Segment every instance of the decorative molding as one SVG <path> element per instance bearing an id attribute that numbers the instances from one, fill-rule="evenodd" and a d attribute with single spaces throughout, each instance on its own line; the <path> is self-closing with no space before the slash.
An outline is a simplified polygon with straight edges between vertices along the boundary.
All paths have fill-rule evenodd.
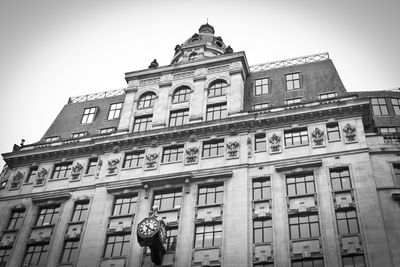
<path id="1" fill-rule="evenodd" d="M 196 147 L 190 147 L 192 148 L 187 148 L 185 152 L 186 152 L 185 163 L 186 164 L 196 164 L 198 161 L 198 155 L 199 149 Z"/>
<path id="2" fill-rule="evenodd" d="M 274 133 L 269 140 L 271 151 L 271 153 L 276 152 L 280 152 L 281 150 L 281 137 L 277 135 Z"/>
<path id="3" fill-rule="evenodd" d="M 139 82 L 139 86 L 143 86 L 156 83 L 160 82 L 160 77 L 154 77 L 156 78 L 152 78 L 141 80 Z"/>
<path id="4" fill-rule="evenodd" d="M 296 161 L 278 165 L 275 166 L 275 170 L 278 172 L 282 172 L 284 171 L 291 170 L 299 168 L 311 168 L 318 167 L 322 166 L 322 160 L 318 160 L 304 161 L 298 160 Z"/>
<path id="5" fill-rule="evenodd" d="M 37 174 L 35 182 L 35 186 L 40 186 L 44 185 L 44 184 L 46 180 L 46 178 L 48 174 L 48 170 L 43 167 L 42 167 L 40 171 Z"/>
<path id="6" fill-rule="evenodd" d="M 229 71 L 230 67 L 229 65 L 225 65 L 221 66 L 211 67 L 207 69 L 207 74 L 209 74 L 219 72 Z"/>
<path id="7" fill-rule="evenodd" d="M 83 169 L 83 165 L 78 162 L 72 167 L 71 178 L 71 180 L 79 180 L 79 175 L 80 177 L 81 172 Z"/>
<path id="8" fill-rule="evenodd" d="M 174 81 L 176 79 L 181 79 L 188 78 L 194 76 L 194 71 L 187 71 L 189 72 L 185 72 L 174 74 L 173 73 L 173 77 Z"/>
<path id="9" fill-rule="evenodd" d="M 118 166 L 118 165 L 120 161 L 120 159 L 118 158 L 113 158 L 115 159 L 108 160 L 108 166 L 107 171 L 108 169 L 108 174 L 106 175 L 113 175 L 117 174 Z"/>
<path id="10" fill-rule="evenodd" d="M 355 134 L 356 128 L 348 123 L 343 129 L 343 131 L 345 134 L 346 141 L 351 142 L 355 142 L 356 140 L 356 132 Z"/>
<path id="11" fill-rule="evenodd" d="M 252 140 L 249 136 L 247 139 L 247 147 L 248 151 L 247 155 L 248 153 L 248 158 L 251 158 L 252 154 Z"/>
<path id="12" fill-rule="evenodd" d="M 238 158 L 239 156 L 239 142 L 235 141 L 231 142 L 227 142 L 226 146 L 227 148 L 227 157 L 230 158 Z"/>
<path id="13" fill-rule="evenodd" d="M 147 154 L 146 157 L 146 164 L 145 162 L 146 169 L 156 169 L 157 165 L 157 163 L 158 153 L 154 153 L 150 154 Z"/>
<path id="14" fill-rule="evenodd" d="M 22 180 L 24 176 L 24 174 L 22 172 L 18 171 L 17 172 L 13 177 L 11 183 L 11 189 L 18 189 L 20 187 Z"/>
<path id="15" fill-rule="evenodd" d="M 322 146 L 324 141 L 324 132 L 317 127 L 316 127 L 314 131 L 313 131 L 311 135 L 312 135 L 313 141 L 315 146 Z"/>

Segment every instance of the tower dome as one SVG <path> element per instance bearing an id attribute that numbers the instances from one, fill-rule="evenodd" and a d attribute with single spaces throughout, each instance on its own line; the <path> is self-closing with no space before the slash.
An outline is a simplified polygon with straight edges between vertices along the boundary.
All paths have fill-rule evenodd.
<path id="1" fill-rule="evenodd" d="M 221 37 L 214 35 L 215 31 L 213 26 L 207 23 L 200 26 L 199 32 L 194 34 L 189 38 L 182 44 L 175 47 L 175 53 L 171 62 L 171 64 L 176 64 L 193 61 L 200 60 L 204 58 L 212 57 L 224 54 L 233 52 L 231 46 L 226 46 Z"/>

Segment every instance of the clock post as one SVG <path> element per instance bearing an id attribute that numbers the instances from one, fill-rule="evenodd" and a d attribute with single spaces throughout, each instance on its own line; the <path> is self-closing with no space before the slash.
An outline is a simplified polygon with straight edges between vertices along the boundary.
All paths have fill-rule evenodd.
<path id="1" fill-rule="evenodd" d="M 137 239 L 140 246 L 145 247 L 149 247 L 151 251 L 151 259 L 153 263 L 157 265 L 162 265 L 163 257 L 165 253 L 164 242 L 165 244 L 166 234 L 165 224 L 162 220 L 158 220 L 157 217 L 158 206 L 154 206 L 152 213 L 149 217 L 144 218 L 137 226 Z"/>

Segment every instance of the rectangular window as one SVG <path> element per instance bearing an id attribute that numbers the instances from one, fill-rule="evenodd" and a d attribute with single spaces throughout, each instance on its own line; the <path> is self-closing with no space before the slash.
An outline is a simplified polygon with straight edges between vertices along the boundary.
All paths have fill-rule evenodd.
<path id="1" fill-rule="evenodd" d="M 253 200 L 267 199 L 271 199 L 271 185 L 270 178 L 268 177 L 261 177 L 263 178 L 258 178 L 253 180 L 252 186 L 253 196 Z"/>
<path id="2" fill-rule="evenodd" d="M 160 211 L 179 208 L 181 204 L 182 193 L 182 189 L 180 188 L 172 191 L 160 192 L 155 192 L 153 206 L 158 206 L 158 207 Z"/>
<path id="3" fill-rule="evenodd" d="M 74 208 L 73 214 L 71 220 L 71 222 L 76 222 L 85 221 L 87 217 L 89 205 L 89 201 L 84 201 L 86 202 L 76 202 Z"/>
<path id="4" fill-rule="evenodd" d="M 307 145 L 309 142 L 308 133 L 307 128 L 299 128 L 301 129 L 286 130 L 284 131 L 285 145 L 286 147 L 302 145 Z"/>
<path id="5" fill-rule="evenodd" d="M 164 246 L 167 252 L 168 251 L 175 251 L 176 249 L 178 232 L 178 228 L 167 228 L 166 231 L 166 240 Z"/>
<path id="6" fill-rule="evenodd" d="M 324 264 L 323 259 L 304 259 L 302 260 L 298 260 L 292 261 L 292 267 L 324 267 Z"/>
<path id="7" fill-rule="evenodd" d="M 315 189 L 314 178 L 313 173 L 300 173 L 298 174 L 290 174 L 286 175 L 287 193 L 288 196 L 292 196 L 308 194 L 315 193 Z"/>
<path id="8" fill-rule="evenodd" d="M 81 123 L 82 124 L 92 123 L 94 120 L 97 109 L 97 107 L 92 107 L 88 108 L 85 108 L 84 111 L 82 118 Z"/>
<path id="9" fill-rule="evenodd" d="M 223 200 L 223 185 L 209 185 L 205 186 L 199 186 L 197 205 L 206 205 L 217 204 L 221 204 Z"/>
<path id="10" fill-rule="evenodd" d="M 298 73 L 290 73 L 292 74 L 287 74 L 285 75 L 286 79 L 286 89 L 288 90 L 299 89 L 301 87 L 300 84 L 300 74 Z"/>
<path id="11" fill-rule="evenodd" d="M 255 104 L 253 105 L 253 109 L 259 109 L 268 108 L 270 104 L 271 103 L 258 103 L 260 104 Z"/>
<path id="12" fill-rule="evenodd" d="M 129 255 L 130 243 L 131 234 L 129 233 L 130 234 L 116 235 L 112 235 L 107 237 L 106 246 L 104 253 L 104 257 L 114 257 L 127 256 Z"/>
<path id="13" fill-rule="evenodd" d="M 207 106 L 207 110 L 206 119 L 208 121 L 226 118 L 227 116 L 227 107 L 226 103 L 221 103 L 223 104 L 216 104 Z"/>
<path id="14" fill-rule="evenodd" d="M 385 98 L 371 98 L 371 102 L 374 115 L 378 116 L 381 115 L 388 115 L 388 111 Z"/>
<path id="15" fill-rule="evenodd" d="M 176 162 L 184 160 L 183 159 L 183 155 L 184 147 L 185 146 L 181 145 L 180 146 L 166 147 L 163 148 L 162 161 L 163 163 L 172 162 Z"/>
<path id="16" fill-rule="evenodd" d="M 23 262 L 22 266 L 45 266 L 45 262 L 46 260 L 49 247 L 49 244 L 38 244 L 34 245 L 28 245 L 26 251 Z"/>
<path id="17" fill-rule="evenodd" d="M 41 207 L 39 211 L 38 217 L 36 222 L 36 226 L 50 225 L 55 224 L 57 223 L 60 211 L 60 206 L 54 206 L 52 207 Z"/>
<path id="18" fill-rule="evenodd" d="M 50 136 L 52 137 L 47 137 L 45 138 L 45 142 L 52 142 L 60 140 L 62 138 L 59 136 Z"/>
<path id="19" fill-rule="evenodd" d="M 343 267 L 364 267 L 366 266 L 365 262 L 364 257 L 363 255 L 351 255 L 349 256 L 342 256 L 342 259 Z"/>
<path id="20" fill-rule="evenodd" d="M 337 92 L 330 92 L 328 93 L 323 93 L 318 95 L 318 98 L 321 100 L 326 99 L 333 98 L 337 97 Z"/>
<path id="21" fill-rule="evenodd" d="M 338 228 L 338 234 L 341 235 L 359 233 L 357 218 L 356 210 L 345 210 L 343 211 L 336 211 L 336 216 Z"/>
<path id="22" fill-rule="evenodd" d="M 120 115 L 122 108 L 122 103 L 113 103 L 115 104 L 111 104 L 108 116 L 108 120 L 116 119 L 120 117 Z"/>
<path id="23" fill-rule="evenodd" d="M 97 168 L 98 158 L 90 158 L 88 161 L 88 163 L 85 174 L 90 175 L 96 174 L 95 173 L 95 172 Z"/>
<path id="24" fill-rule="evenodd" d="M 222 156 L 224 153 L 224 142 L 223 138 L 218 140 L 205 141 L 203 142 L 202 157 L 203 157 Z"/>
<path id="25" fill-rule="evenodd" d="M 133 130 L 133 132 L 140 132 L 144 131 L 149 130 L 152 128 L 152 115 L 145 115 L 147 116 L 136 117 L 135 120 Z"/>
<path id="26" fill-rule="evenodd" d="M 391 98 L 391 102 L 394 110 L 395 115 L 400 115 L 400 99 L 396 98 Z"/>
<path id="27" fill-rule="evenodd" d="M 394 133 L 398 132 L 398 128 L 394 127 L 381 127 L 379 128 L 381 133 L 383 134 L 387 134 Z"/>
<path id="28" fill-rule="evenodd" d="M 284 102 L 285 100 L 285 105 L 289 105 L 301 103 L 302 102 L 302 98 L 301 97 L 299 98 L 285 99 Z"/>
<path id="29" fill-rule="evenodd" d="M 11 248 L 1 248 L 0 251 L 0 266 L 6 266 L 11 254 Z"/>
<path id="30" fill-rule="evenodd" d="M 133 152 L 130 152 L 125 154 L 123 165 L 123 168 L 127 168 L 140 167 L 143 165 L 144 159 L 144 151 L 137 151 Z"/>
<path id="31" fill-rule="evenodd" d="M 116 128 L 114 127 L 109 127 L 107 128 L 103 128 L 99 130 L 99 134 L 107 134 L 112 133 L 116 131 Z"/>
<path id="32" fill-rule="evenodd" d="M 172 111 L 171 110 L 169 124 L 170 127 L 175 126 L 177 126 L 187 124 L 189 123 L 189 110 L 187 109 L 184 110 Z"/>
<path id="33" fill-rule="evenodd" d="M 396 186 L 400 186 L 400 163 L 393 163 L 393 171 L 395 180 L 395 184 Z"/>
<path id="34" fill-rule="evenodd" d="M 83 137 L 87 135 L 87 132 L 80 132 L 76 133 L 73 133 L 71 136 L 71 138 L 79 138 Z"/>
<path id="35" fill-rule="evenodd" d="M 338 140 L 340 139 L 340 131 L 338 123 L 330 123 L 326 125 L 327 129 L 327 136 L 329 141 Z"/>
<path id="36" fill-rule="evenodd" d="M 214 247 L 216 247 L 221 246 L 222 242 L 222 225 L 220 224 L 216 224 L 214 225 L 202 225 L 196 226 L 195 233 L 195 248 Z"/>
<path id="37" fill-rule="evenodd" d="M 53 174 L 51 178 L 52 179 L 60 179 L 67 178 L 70 176 L 72 167 L 72 163 L 70 162 L 66 163 L 55 164 Z"/>
<path id="38" fill-rule="evenodd" d="M 346 166 L 345 168 L 338 168 L 332 169 L 330 170 L 330 174 L 332 189 L 334 191 L 340 190 L 351 189 L 352 188 L 350 178 L 349 170 Z"/>
<path id="39" fill-rule="evenodd" d="M 272 242 L 273 234 L 272 224 L 272 220 L 270 219 L 267 219 L 263 220 L 254 220 L 253 223 L 253 243 L 258 244 L 256 243 L 261 243 Z"/>
<path id="40" fill-rule="evenodd" d="M 255 151 L 265 151 L 267 148 L 266 138 L 266 134 L 265 133 L 255 134 Z"/>
<path id="41" fill-rule="evenodd" d="M 77 241 L 66 241 L 65 240 L 63 249 L 62 254 L 60 261 L 62 263 L 72 263 L 76 261 L 77 257 L 78 250 L 79 246 L 79 240 Z"/>
<path id="42" fill-rule="evenodd" d="M 268 78 L 262 78 L 260 79 L 256 79 L 255 82 L 254 93 L 257 97 L 257 95 L 261 95 L 268 94 L 269 92 L 269 82 Z"/>
<path id="43" fill-rule="evenodd" d="M 26 175 L 25 183 L 29 183 L 33 182 L 37 174 L 38 168 L 39 167 L 31 167 L 29 170 L 27 177 Z"/>
<path id="44" fill-rule="evenodd" d="M 136 211 L 137 203 L 137 197 L 136 195 L 134 196 L 124 196 L 116 197 L 115 200 L 113 211 L 113 216 L 120 215 L 127 215 L 132 214 Z"/>
<path id="45" fill-rule="evenodd" d="M 318 216 L 317 214 L 314 214 L 310 215 L 304 215 L 290 216 L 289 219 L 290 237 L 292 240 L 295 239 L 318 237 L 320 236 L 319 221 Z"/>
<path id="46" fill-rule="evenodd" d="M 13 230 L 20 229 L 22 225 L 23 220 L 25 215 L 25 209 L 20 209 L 18 210 L 13 210 L 12 212 L 6 229 L 9 230 Z"/>

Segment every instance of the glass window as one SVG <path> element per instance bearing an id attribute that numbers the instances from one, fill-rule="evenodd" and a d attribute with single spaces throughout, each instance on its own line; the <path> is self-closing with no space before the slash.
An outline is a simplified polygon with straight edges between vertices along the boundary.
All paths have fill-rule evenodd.
<path id="1" fill-rule="evenodd" d="M 123 168 L 140 167 L 143 165 L 144 159 L 144 151 L 133 151 L 135 152 L 130 152 L 125 154 L 123 165 Z"/>
<path id="2" fill-rule="evenodd" d="M 395 185 L 400 186 L 400 163 L 393 163 L 393 168 L 395 179 Z"/>
<path id="3" fill-rule="evenodd" d="M 25 254 L 22 266 L 45 266 L 45 262 L 46 260 L 49 247 L 49 244 L 37 244 L 35 245 L 28 245 Z"/>
<path id="4" fill-rule="evenodd" d="M 108 120 L 110 120 L 115 119 L 120 117 L 120 115 L 122 108 L 122 103 L 113 103 L 115 104 L 111 104 L 108 116 Z"/>
<path id="5" fill-rule="evenodd" d="M 52 224 L 56 224 L 57 223 L 60 211 L 60 206 L 56 206 L 54 207 L 42 207 L 40 208 L 36 224 L 36 226 L 40 226 Z"/>
<path id="6" fill-rule="evenodd" d="M 170 162 L 175 162 L 182 161 L 183 159 L 183 155 L 184 149 L 183 145 L 178 145 L 180 146 L 167 147 L 163 148 L 162 161 L 163 163 Z"/>
<path id="7" fill-rule="evenodd" d="M 217 204 L 221 204 L 223 200 L 223 185 L 208 185 L 206 186 L 199 186 L 198 195 L 197 205 L 206 205 Z"/>
<path id="8" fill-rule="evenodd" d="M 223 104 L 216 104 L 207 106 L 207 110 L 206 119 L 208 121 L 226 118 L 228 114 L 227 113 L 227 107 L 226 103 L 221 103 Z"/>
<path id="9" fill-rule="evenodd" d="M 343 267 L 366 267 L 365 261 L 363 255 L 351 255 L 349 256 L 344 256 L 342 257 Z"/>
<path id="10" fill-rule="evenodd" d="M 166 240 L 164 244 L 166 251 L 175 251 L 176 249 L 178 233 L 178 228 L 167 228 L 166 231 Z"/>
<path id="11" fill-rule="evenodd" d="M 255 104 L 253 105 L 253 109 L 259 109 L 268 108 L 270 104 L 271 103 L 258 103 L 260 104 Z"/>
<path id="12" fill-rule="evenodd" d="M 394 110 L 395 115 L 400 115 L 400 99 L 396 98 L 391 98 L 391 102 Z"/>
<path id="13" fill-rule="evenodd" d="M 25 215 L 25 209 L 21 209 L 17 210 L 13 210 L 11 213 L 11 215 L 6 229 L 9 230 L 11 230 L 20 229 L 22 225 L 23 219 Z"/>
<path id="14" fill-rule="evenodd" d="M 293 73 L 291 74 L 287 74 L 285 75 L 286 79 L 286 89 L 288 90 L 299 89 L 301 87 L 300 84 L 300 74 L 298 73 Z"/>
<path id="15" fill-rule="evenodd" d="M 60 179 L 67 178 L 70 176 L 72 167 L 72 163 L 70 162 L 66 163 L 55 164 L 53 174 L 51 178 L 52 179 Z"/>
<path id="16" fill-rule="evenodd" d="M 268 89 L 269 82 L 268 78 L 262 78 L 260 79 L 256 79 L 255 81 L 254 92 L 256 96 L 259 95 L 268 94 L 269 92 L 269 87 Z"/>
<path id="17" fill-rule="evenodd" d="M 146 93 L 141 96 L 138 102 L 138 109 L 147 108 L 153 107 L 155 103 L 156 99 L 156 94 L 152 92 L 148 93 Z"/>
<path id="18" fill-rule="evenodd" d="M 266 134 L 265 133 L 255 134 L 255 151 L 265 151 L 267 148 L 266 138 Z"/>
<path id="19" fill-rule="evenodd" d="M 291 99 L 285 99 L 285 105 L 290 105 L 300 103 L 302 102 L 302 98 L 293 98 Z"/>
<path id="20" fill-rule="evenodd" d="M 191 91 L 189 87 L 181 87 L 177 89 L 176 89 L 172 97 L 172 103 L 179 103 L 184 102 L 189 100 L 190 95 Z"/>
<path id="21" fill-rule="evenodd" d="M 220 156 L 224 154 L 224 141 L 223 139 L 219 139 L 217 140 L 205 141 L 203 142 L 202 157 L 209 157 L 216 156 Z"/>
<path id="22" fill-rule="evenodd" d="M 65 240 L 63 249 L 62 254 L 60 261 L 62 263 L 72 263 L 76 261 L 77 257 L 78 250 L 79 246 L 79 241 L 66 241 Z"/>
<path id="23" fill-rule="evenodd" d="M 187 124 L 189 123 L 189 110 L 187 109 L 184 110 L 172 111 L 171 110 L 169 124 L 170 127 L 175 126 L 177 126 Z"/>
<path id="24" fill-rule="evenodd" d="M 254 220 L 253 223 L 253 243 L 259 243 L 272 242 L 273 234 L 272 224 L 272 220 L 270 219 L 267 219 L 263 220 Z"/>
<path id="25" fill-rule="evenodd" d="M 38 168 L 39 167 L 31 167 L 29 170 L 29 172 L 25 180 L 25 183 L 29 183 L 33 182 L 37 174 Z"/>
<path id="26" fill-rule="evenodd" d="M 158 206 L 158 207 L 160 211 L 172 209 L 179 208 L 181 204 L 182 193 L 182 189 L 180 188 L 172 191 L 160 192 L 156 192 L 154 196 L 154 199 L 153 206 Z"/>
<path id="27" fill-rule="evenodd" d="M 0 251 L 0 266 L 6 266 L 9 258 L 10 258 L 11 252 L 11 248 L 1 248 Z"/>
<path id="28" fill-rule="evenodd" d="M 331 169 L 330 171 L 330 175 L 332 187 L 333 192 L 334 191 L 340 190 L 351 189 L 352 188 L 350 178 L 349 170 L 346 166 L 345 168 L 341 168 Z"/>
<path id="29" fill-rule="evenodd" d="M 59 136 L 53 136 L 45 138 L 45 142 L 52 142 L 60 140 L 62 138 Z"/>
<path id="30" fill-rule="evenodd" d="M 86 170 L 86 174 L 91 175 L 95 174 L 95 172 L 97 168 L 98 158 L 91 158 L 88 160 L 88 164 Z"/>
<path id="31" fill-rule="evenodd" d="M 294 239 L 318 237 L 320 236 L 319 221 L 318 216 L 317 214 L 314 214 L 310 215 L 302 215 L 290 216 L 289 219 L 290 238 L 293 240 Z"/>
<path id="32" fill-rule="evenodd" d="M 198 54 L 194 52 L 190 54 L 189 57 L 189 61 L 193 61 L 197 59 L 198 58 Z"/>
<path id="33" fill-rule="evenodd" d="M 399 132 L 397 131 L 399 130 L 395 127 L 381 127 L 379 128 L 382 134 L 393 133 Z"/>
<path id="34" fill-rule="evenodd" d="M 326 125 L 327 129 L 327 136 L 329 141 L 335 140 L 339 140 L 340 138 L 340 131 L 338 123 L 330 123 Z"/>
<path id="35" fill-rule="evenodd" d="M 136 211 L 137 201 L 137 196 L 123 196 L 119 197 L 116 197 L 115 200 L 113 212 L 113 215 L 125 215 L 132 214 Z"/>
<path id="36" fill-rule="evenodd" d="M 336 214 L 337 223 L 338 227 L 338 231 L 339 235 L 350 234 L 359 233 L 357 218 L 356 210 L 346 210 L 344 211 L 337 211 Z"/>
<path id="37" fill-rule="evenodd" d="M 378 116 L 381 115 L 388 115 L 388 111 L 385 98 L 371 98 L 371 102 L 374 115 Z"/>
<path id="38" fill-rule="evenodd" d="M 71 220 L 72 222 L 85 221 L 87 217 L 89 205 L 89 201 L 85 201 L 87 202 L 76 202 Z"/>
<path id="39" fill-rule="evenodd" d="M 304 260 L 300 260 L 292 261 L 292 267 L 324 267 L 323 259 L 302 259 Z"/>
<path id="40" fill-rule="evenodd" d="M 337 97 L 337 92 L 329 92 L 331 93 L 326 93 L 320 94 L 319 93 L 318 98 L 322 100 L 324 99 L 327 99 Z"/>
<path id="41" fill-rule="evenodd" d="M 115 127 L 107 127 L 109 128 L 104 128 L 100 129 L 99 134 L 106 134 L 111 133 L 117 130 L 116 129 Z"/>
<path id="42" fill-rule="evenodd" d="M 129 255 L 130 241 L 131 234 L 129 233 L 130 234 L 116 235 L 112 235 L 107 237 L 106 246 L 104 253 L 104 257 L 112 257 L 127 256 Z"/>
<path id="43" fill-rule="evenodd" d="M 97 109 L 97 107 L 92 107 L 88 108 L 85 108 L 84 111 L 81 121 L 81 124 L 85 124 L 93 122 L 94 120 Z"/>
<path id="44" fill-rule="evenodd" d="M 226 95 L 226 90 L 228 86 L 227 82 L 226 82 L 222 80 L 218 80 L 214 82 L 209 86 L 208 92 L 208 96 L 210 97 L 217 96 Z"/>
<path id="45" fill-rule="evenodd" d="M 314 178 L 313 173 L 301 173 L 299 174 L 290 174 L 286 175 L 287 193 L 288 196 L 293 196 L 307 194 L 315 193 L 315 189 Z"/>
<path id="46" fill-rule="evenodd" d="M 253 180 L 252 186 L 253 192 L 253 200 L 266 199 L 271 199 L 271 185 L 270 178 L 268 177 L 261 177 L 263 178 L 258 178 Z"/>
<path id="47" fill-rule="evenodd" d="M 136 117 L 135 120 L 133 130 L 133 132 L 139 132 L 149 130 L 152 128 L 152 115 L 145 115 L 147 116 Z"/>
<path id="48" fill-rule="evenodd" d="M 222 242 L 222 225 L 220 224 L 216 224 L 214 225 L 202 225 L 196 226 L 195 233 L 195 248 L 212 247 L 214 247 L 221 246 Z"/>
<path id="49" fill-rule="evenodd" d="M 301 145 L 305 145 L 309 143 L 307 128 L 302 128 L 300 129 L 286 130 L 284 131 L 285 145 L 287 147 Z"/>
<path id="50" fill-rule="evenodd" d="M 71 136 L 71 138 L 79 138 L 83 137 L 87 135 L 87 132 L 80 132 L 76 133 L 73 133 Z"/>

